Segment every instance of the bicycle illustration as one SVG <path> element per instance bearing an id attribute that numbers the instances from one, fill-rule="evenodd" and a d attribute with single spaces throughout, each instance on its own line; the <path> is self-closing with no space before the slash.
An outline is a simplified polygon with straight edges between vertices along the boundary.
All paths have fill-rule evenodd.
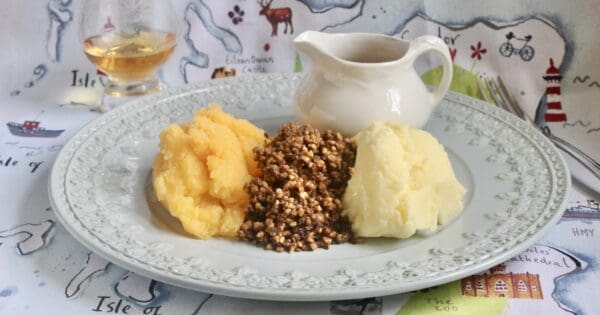
<path id="1" fill-rule="evenodd" d="M 499 50 L 500 54 L 505 57 L 510 57 L 514 54 L 515 55 L 519 55 L 523 61 L 529 61 L 534 57 L 535 51 L 533 47 L 528 44 L 532 37 L 531 35 L 527 35 L 522 38 L 516 37 L 513 32 L 509 32 L 506 36 L 507 41 L 500 45 Z M 523 46 L 519 48 L 515 48 L 511 41 L 513 39 L 525 42 Z"/>

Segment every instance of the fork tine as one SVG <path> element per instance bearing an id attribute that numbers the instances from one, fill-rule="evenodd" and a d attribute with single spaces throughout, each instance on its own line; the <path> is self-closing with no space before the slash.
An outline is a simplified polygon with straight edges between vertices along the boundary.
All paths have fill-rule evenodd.
<path id="1" fill-rule="evenodd" d="M 497 81 L 501 92 L 513 109 L 513 113 L 514 113 L 519 117 L 524 120 L 531 122 L 533 122 L 533 120 L 522 108 L 517 101 L 513 98 L 511 94 L 506 87 L 501 77 L 497 75 Z"/>
<path id="2" fill-rule="evenodd" d="M 502 106 L 503 109 L 508 112 L 512 114 L 515 114 L 513 110 L 513 109 L 508 102 L 504 97 L 502 94 L 502 91 L 498 88 L 498 84 L 492 78 L 490 81 L 489 79 L 489 84 L 492 88 L 494 90 L 494 94 L 497 100 Z"/>
<path id="3" fill-rule="evenodd" d="M 514 109 L 498 86 L 497 82 L 492 79 L 491 81 L 490 79 L 490 84 L 492 85 L 494 90 L 504 109 L 509 112 L 515 115 L 517 115 L 514 110 Z"/>
<path id="4" fill-rule="evenodd" d="M 490 80 L 486 80 L 484 81 L 485 83 L 487 88 L 490 93 L 491 97 L 493 98 L 496 105 L 501 108 L 505 110 L 510 112 L 503 100 L 499 97 L 498 92 L 495 87 L 494 81 Z"/>
<path id="5" fill-rule="evenodd" d="M 498 103 L 495 95 L 494 94 L 493 89 L 489 83 L 485 78 L 484 81 L 483 81 L 487 90 L 489 93 L 489 95 L 493 101 L 491 103 L 499 107 L 502 107 L 500 103 Z"/>
<path id="6" fill-rule="evenodd" d="M 477 79 L 477 84 L 480 91 L 482 95 L 486 102 L 494 104 L 495 103 L 494 100 L 491 99 L 489 95 L 490 91 L 486 91 L 486 89 L 482 83 L 482 80 L 484 79 Z"/>
<path id="7" fill-rule="evenodd" d="M 514 108 L 504 94 L 500 89 L 497 83 L 492 79 L 484 80 L 485 86 L 486 86 L 490 96 L 493 98 L 494 102 L 490 102 L 510 113 L 514 114 L 518 116 Z M 484 95 L 486 95 L 484 90 L 480 84 L 480 89 Z M 486 97 L 488 96 L 483 96 Z"/>

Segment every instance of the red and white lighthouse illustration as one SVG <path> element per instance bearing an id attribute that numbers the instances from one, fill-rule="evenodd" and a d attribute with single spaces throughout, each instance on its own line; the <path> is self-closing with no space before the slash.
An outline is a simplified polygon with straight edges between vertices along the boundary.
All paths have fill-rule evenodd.
<path id="1" fill-rule="evenodd" d="M 567 121 L 567 117 L 562 109 L 561 102 L 561 91 L 560 82 L 562 78 L 560 74 L 559 69 L 555 67 L 554 62 L 552 58 L 549 59 L 550 67 L 547 69 L 546 74 L 543 78 L 547 83 L 546 92 L 546 103 L 547 107 L 546 112 L 544 116 L 546 122 L 562 122 Z"/>

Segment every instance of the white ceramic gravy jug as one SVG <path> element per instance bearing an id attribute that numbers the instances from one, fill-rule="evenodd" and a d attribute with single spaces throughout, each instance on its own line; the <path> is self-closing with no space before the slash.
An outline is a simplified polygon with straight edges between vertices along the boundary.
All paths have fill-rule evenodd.
<path id="1" fill-rule="evenodd" d="M 321 129 L 330 128 L 338 131 L 347 136 L 352 136 L 376 120 L 393 121 L 420 128 L 426 123 L 432 111 L 448 90 L 452 76 L 452 62 L 448 48 L 442 40 L 434 36 L 423 36 L 409 42 L 390 36 L 364 33 L 330 34 L 312 31 L 308 31 L 299 35 L 294 41 L 296 48 L 309 57 L 313 66 L 298 86 L 294 99 L 297 120 Z M 416 72 L 413 65 L 418 56 L 429 51 L 436 53 L 442 59 L 443 75 L 438 88 L 433 92 L 429 91 Z"/>

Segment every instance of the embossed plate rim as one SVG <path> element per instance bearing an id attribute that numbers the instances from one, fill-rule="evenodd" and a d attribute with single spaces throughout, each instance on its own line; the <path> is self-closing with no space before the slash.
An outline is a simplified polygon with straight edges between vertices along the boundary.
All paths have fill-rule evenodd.
<path id="1" fill-rule="evenodd" d="M 276 74 L 251 77 L 233 78 L 211 81 L 193 85 L 180 87 L 128 103 L 102 116 L 85 126 L 62 148 L 52 169 L 49 182 L 49 191 L 53 208 L 62 224 L 76 239 L 101 256 L 125 268 L 160 281 L 191 289 L 238 297 L 272 300 L 309 301 L 358 298 L 393 294 L 415 290 L 448 282 L 482 271 L 515 255 L 528 247 L 559 219 L 565 205 L 570 184 L 570 176 L 564 161 L 551 144 L 533 128 L 512 115 L 474 99 L 461 95 L 450 93 L 446 98 L 451 102 L 468 107 L 484 115 L 488 115 L 517 130 L 526 138 L 539 134 L 539 143 L 533 145 L 542 152 L 542 148 L 550 149 L 556 169 L 550 167 L 549 156 L 542 156 L 549 169 L 551 195 L 544 210 L 553 211 L 542 218 L 537 218 L 506 251 L 499 253 L 492 253 L 477 261 L 463 264 L 463 268 L 458 268 L 438 275 L 403 279 L 382 283 L 371 283 L 365 286 L 360 286 L 360 278 L 350 270 L 338 269 L 342 272 L 339 276 L 350 283 L 341 287 L 295 288 L 280 285 L 276 287 L 264 287 L 242 286 L 230 283 L 194 278 L 148 264 L 141 260 L 118 250 L 102 240 L 85 226 L 68 203 L 66 192 L 67 181 L 66 172 L 79 148 L 106 124 L 117 119 L 129 111 L 138 112 L 159 102 L 168 102 L 170 98 L 177 98 L 188 93 L 195 93 L 200 90 L 217 89 L 238 84 L 251 84 L 260 80 L 264 82 L 296 81 L 300 76 L 291 74 Z M 562 172 L 565 181 L 557 183 L 557 171 Z M 283 276 L 292 280 L 299 275 L 292 272 Z M 244 277 L 243 270 L 231 271 L 238 275 Z M 392 272 L 393 268 L 389 266 L 384 271 Z M 561 187 L 561 195 L 556 195 L 557 189 Z"/>

